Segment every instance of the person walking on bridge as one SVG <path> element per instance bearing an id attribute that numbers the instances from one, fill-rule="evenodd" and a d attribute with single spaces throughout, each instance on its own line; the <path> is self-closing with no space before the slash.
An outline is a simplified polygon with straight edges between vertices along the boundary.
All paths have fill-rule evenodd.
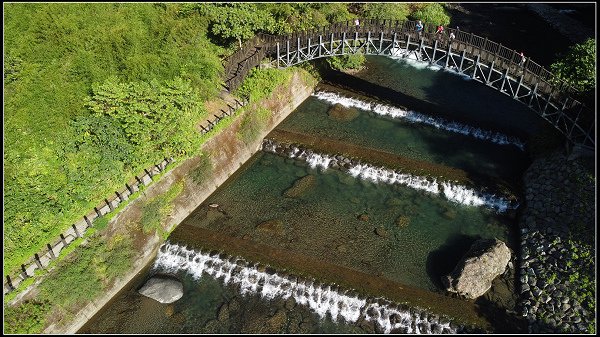
<path id="1" fill-rule="evenodd" d="M 523 67 L 526 61 L 526 57 L 525 57 L 523 52 L 522 52 L 519 54 L 521 58 L 519 65 L 519 66 Z"/>
<path id="2" fill-rule="evenodd" d="M 421 21 L 422 20 L 419 20 L 416 25 L 416 30 L 418 34 L 418 35 L 420 38 L 423 30 L 423 25 Z"/>

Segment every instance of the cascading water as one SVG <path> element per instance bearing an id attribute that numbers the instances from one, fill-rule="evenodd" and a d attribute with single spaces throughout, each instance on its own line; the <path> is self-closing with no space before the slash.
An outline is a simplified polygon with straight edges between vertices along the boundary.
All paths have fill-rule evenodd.
<path id="1" fill-rule="evenodd" d="M 175 273 L 183 271 L 189 274 L 195 279 L 199 279 L 205 273 L 217 279 L 222 279 L 224 284 L 231 284 L 239 286 L 242 294 L 257 294 L 266 299 L 282 298 L 283 300 L 293 297 L 297 303 L 307 306 L 323 319 L 328 313 L 335 322 L 341 319 L 354 324 L 361 318 L 368 321 L 375 321 L 386 334 L 394 330 L 409 333 L 457 333 L 461 328 L 451 324 L 421 310 L 404 308 L 384 299 L 365 299 L 349 294 L 345 291 L 326 285 L 315 284 L 315 281 L 281 276 L 274 272 L 260 271 L 257 267 L 240 258 L 224 258 L 217 254 L 213 256 L 207 253 L 186 248 L 176 244 L 166 243 L 161 248 L 154 263 L 154 270 L 162 272 Z"/>
<path id="2" fill-rule="evenodd" d="M 289 157 L 307 161 L 312 168 L 319 166 L 324 169 L 331 167 L 340 168 L 355 177 L 376 182 L 382 182 L 390 184 L 399 184 L 438 195 L 443 194 L 448 200 L 468 206 L 485 206 L 496 210 L 501 213 L 511 209 L 515 209 L 519 207 L 519 202 L 512 202 L 506 198 L 485 192 L 474 190 L 465 186 L 453 184 L 449 182 L 439 182 L 435 179 L 411 175 L 384 168 L 352 161 L 339 155 L 335 156 L 320 154 L 308 149 L 300 149 L 294 146 L 280 144 L 272 140 L 264 139 L 262 147 L 263 151 L 285 155 Z"/>
<path id="3" fill-rule="evenodd" d="M 379 115 L 386 116 L 396 119 L 403 119 L 413 123 L 417 123 L 429 125 L 444 130 L 465 135 L 503 145 L 513 145 L 524 151 L 525 144 L 518 138 L 500 133 L 482 129 L 457 122 L 452 121 L 448 121 L 442 118 L 438 118 L 388 105 L 368 102 L 355 98 L 349 97 L 345 97 L 333 92 L 320 91 L 313 94 L 314 97 L 328 102 L 332 104 L 340 104 L 346 107 L 354 107 L 362 110 L 374 112 Z"/>

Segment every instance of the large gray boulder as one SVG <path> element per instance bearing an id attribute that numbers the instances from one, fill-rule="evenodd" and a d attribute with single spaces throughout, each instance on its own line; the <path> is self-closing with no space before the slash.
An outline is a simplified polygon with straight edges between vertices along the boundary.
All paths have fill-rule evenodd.
<path id="1" fill-rule="evenodd" d="M 159 276 L 154 276 L 147 281 L 142 288 L 137 291 L 143 295 L 162 303 L 172 303 L 183 297 L 183 286 L 181 282 L 171 277 Z"/>
<path id="2" fill-rule="evenodd" d="M 504 242 L 497 239 L 482 239 L 475 242 L 450 274 L 450 275 L 442 277 L 442 281 L 447 291 L 454 292 L 471 299 L 477 298 L 487 292 L 491 287 L 492 281 L 496 277 L 504 272 L 511 256 L 511 252 Z"/>

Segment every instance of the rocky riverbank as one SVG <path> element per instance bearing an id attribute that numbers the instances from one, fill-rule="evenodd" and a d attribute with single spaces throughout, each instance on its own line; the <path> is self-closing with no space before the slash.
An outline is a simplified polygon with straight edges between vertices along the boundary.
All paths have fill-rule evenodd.
<path id="1" fill-rule="evenodd" d="M 524 177 L 526 200 L 520 222 L 521 239 L 520 288 L 522 304 L 522 313 L 528 320 L 530 333 L 593 333 L 595 316 L 594 241 L 594 196 L 595 176 L 578 160 L 568 161 L 566 156 L 558 151 L 535 161 L 527 171 Z"/>

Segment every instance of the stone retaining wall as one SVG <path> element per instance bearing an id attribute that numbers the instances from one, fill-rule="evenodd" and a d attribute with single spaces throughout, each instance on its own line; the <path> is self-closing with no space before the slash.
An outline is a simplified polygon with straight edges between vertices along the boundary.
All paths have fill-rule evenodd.
<path id="1" fill-rule="evenodd" d="M 524 178 L 526 197 L 526 204 L 519 224 L 521 237 L 520 276 L 520 287 L 522 310 L 522 315 L 527 318 L 529 325 L 529 332 L 536 333 L 581 333 L 588 332 L 588 325 L 593 321 L 595 313 L 571 296 L 572 292 L 579 292 L 580 283 L 576 281 L 570 282 L 571 276 L 577 272 L 585 273 L 580 261 L 575 261 L 573 257 L 575 250 L 581 252 L 587 245 L 593 250 L 593 245 L 582 243 L 585 234 L 580 231 L 592 229 L 588 235 L 594 236 L 594 185 L 581 178 L 587 174 L 585 169 L 578 161 L 568 161 L 563 153 L 555 153 L 547 157 L 536 160 L 526 172 Z"/>

